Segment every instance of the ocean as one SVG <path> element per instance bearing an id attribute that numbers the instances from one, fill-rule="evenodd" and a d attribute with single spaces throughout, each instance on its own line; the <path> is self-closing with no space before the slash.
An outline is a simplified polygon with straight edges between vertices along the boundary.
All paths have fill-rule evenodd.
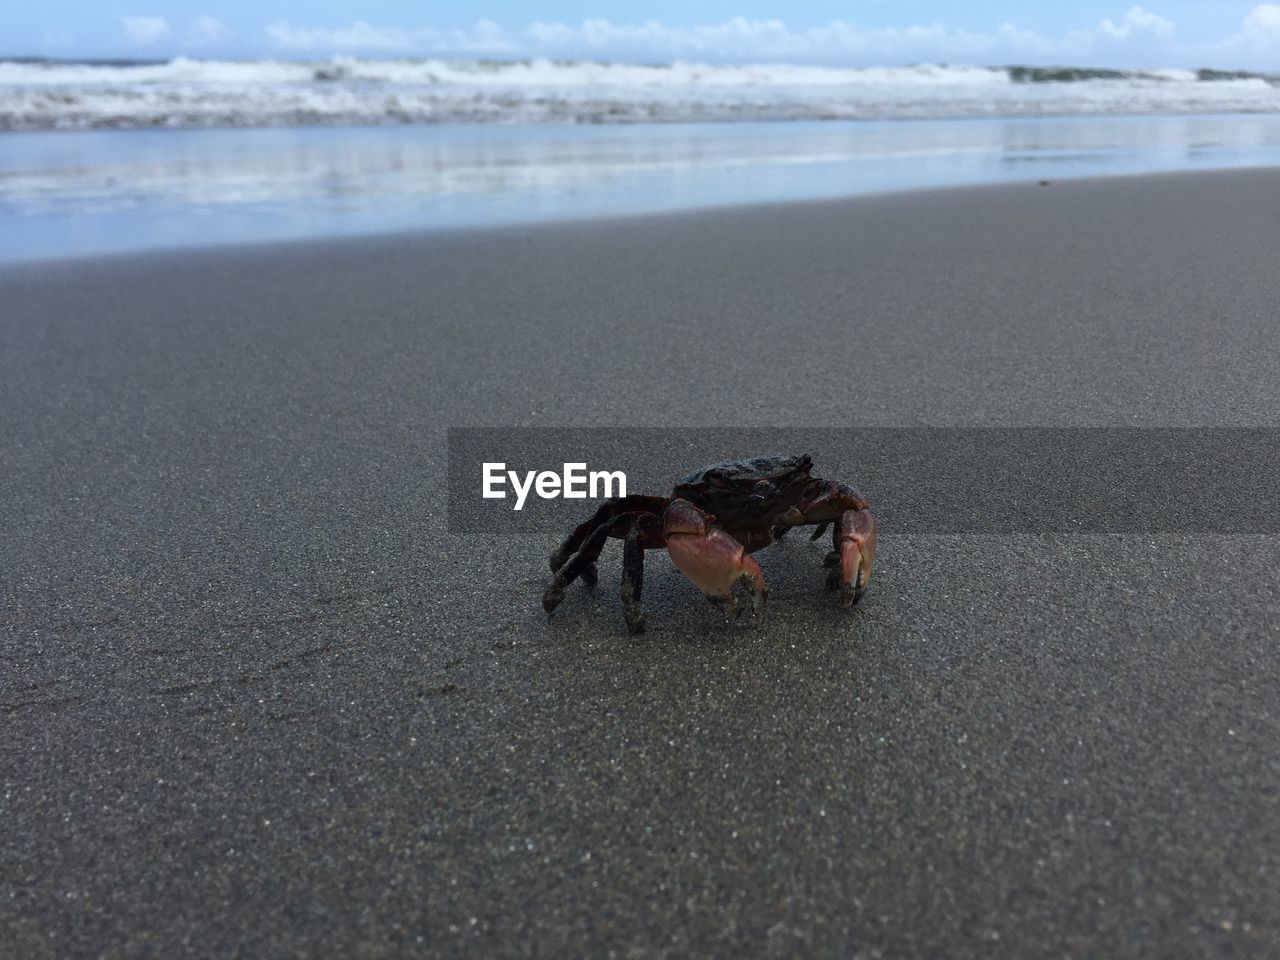
<path id="1" fill-rule="evenodd" d="M 629 123 L 746 120 L 861 120 L 1274 111 L 1280 108 L 1280 76 L 1206 70 L 1117 71 L 1082 68 L 918 66 L 852 69 L 772 65 L 730 67 L 685 63 L 642 65 L 584 62 L 523 61 L 365 60 L 342 58 L 319 62 L 259 61 L 232 62 L 181 59 L 159 62 L 0 61 L 0 129 L 19 130 L 180 127 L 237 127 L 476 122 L 493 123 Z"/>
<path id="2" fill-rule="evenodd" d="M 1271 164 L 1280 161 L 1280 77 L 1215 71 L 938 66 L 854 69 L 781 66 L 636 65 L 539 61 L 358 60 L 221 62 L 179 59 L 161 62 L 0 61 L 0 222 L 0 260 L 39 259 L 187 245 L 294 239 L 398 230 L 442 229 L 984 183 Z"/>

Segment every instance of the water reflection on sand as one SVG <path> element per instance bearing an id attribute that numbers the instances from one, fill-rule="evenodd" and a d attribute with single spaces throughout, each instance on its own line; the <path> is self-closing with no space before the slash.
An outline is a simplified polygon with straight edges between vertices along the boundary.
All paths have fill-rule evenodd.
<path id="1" fill-rule="evenodd" d="M 1204 116 L 860 122 L 794 122 L 602 126 L 437 126 L 333 129 L 98 131 L 3 135 L 0 166 L 0 258 L 9 260 L 197 244 L 300 238 L 406 229 L 437 229 L 839 196 L 928 187 L 1113 174 L 1274 164 L 1280 160 L 1280 114 Z"/>

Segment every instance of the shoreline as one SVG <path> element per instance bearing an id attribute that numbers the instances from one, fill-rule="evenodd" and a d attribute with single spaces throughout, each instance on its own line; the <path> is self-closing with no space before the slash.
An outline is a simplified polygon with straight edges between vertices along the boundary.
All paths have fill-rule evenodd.
<path id="1" fill-rule="evenodd" d="M 1262 176 L 1280 172 L 1280 167 L 1265 164 L 1216 168 L 1173 170 L 952 185 L 906 187 L 899 189 L 816 198 L 788 199 L 589 216 L 510 221 L 431 228 L 415 227 L 313 236 L 206 244 L 194 244 L 16 260 L 0 260 L 0 279 L 7 273 L 77 264 L 85 266 L 153 259 L 235 256 L 240 253 L 301 253 L 348 246 L 356 253 L 361 245 L 424 244 L 491 235 L 498 237 L 542 231 L 622 228 L 667 220 L 674 224 L 704 217 L 761 215 L 791 211 L 800 214 L 832 207 L 850 208 L 860 204 L 891 203 L 966 195 L 989 194 L 992 198 L 1053 187 L 1134 184 L 1183 178 L 1192 186 L 1224 178 Z"/>
<path id="2" fill-rule="evenodd" d="M 129 131 L 12 140 L 0 183 L 0 261 L 27 262 L 53 257 L 168 248 L 175 238 L 204 247 L 262 241 L 305 240 L 422 230 L 445 231 L 728 208 L 759 203 L 831 201 L 917 190 L 1182 171 L 1280 167 L 1280 114 L 937 121 L 659 124 L 620 126 L 468 126 L 271 130 Z"/>

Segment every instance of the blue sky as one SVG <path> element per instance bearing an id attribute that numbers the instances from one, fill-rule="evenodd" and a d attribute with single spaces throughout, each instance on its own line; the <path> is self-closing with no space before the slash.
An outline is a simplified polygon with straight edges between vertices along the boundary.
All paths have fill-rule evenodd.
<path id="1" fill-rule="evenodd" d="M 948 2 L 919 0 L 783 3 L 760 0 L 709 0 L 697 4 L 659 0 L 650 3 L 486 0 L 465 5 L 393 0 L 79 0 L 53 0 L 43 3 L 11 3 L 0 24 L 0 55 L 167 57 L 172 56 L 315 59 L 344 54 L 390 57 L 416 56 L 555 57 L 632 61 L 775 62 L 868 66 L 928 61 L 958 63 L 1060 63 L 1125 67 L 1216 66 L 1280 71 L 1280 4 L 1218 0 L 1157 0 L 1141 6 L 1086 0 L 1072 3 Z"/>

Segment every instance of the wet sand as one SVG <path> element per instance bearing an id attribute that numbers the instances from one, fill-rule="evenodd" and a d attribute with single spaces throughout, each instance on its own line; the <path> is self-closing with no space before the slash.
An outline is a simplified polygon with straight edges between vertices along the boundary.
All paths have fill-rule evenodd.
<path id="1" fill-rule="evenodd" d="M 658 556 L 644 586 L 651 632 L 627 638 L 616 592 L 620 550 L 607 553 L 595 593 L 575 589 L 548 624 L 538 603 L 555 529 L 505 539 L 448 532 L 445 514 L 445 429 L 465 425 L 1270 425 L 1280 421 L 1280 289 L 1275 278 L 1280 172 L 1260 171 L 1012 186 L 532 228 L 118 258 L 0 270 L 0 519 L 0 956 L 1274 956 L 1279 949 L 1280 538 L 1256 536 L 882 536 L 876 579 L 856 612 L 842 611 L 821 588 L 820 549 L 796 537 L 760 555 L 773 591 L 764 623 L 728 625 Z"/>

